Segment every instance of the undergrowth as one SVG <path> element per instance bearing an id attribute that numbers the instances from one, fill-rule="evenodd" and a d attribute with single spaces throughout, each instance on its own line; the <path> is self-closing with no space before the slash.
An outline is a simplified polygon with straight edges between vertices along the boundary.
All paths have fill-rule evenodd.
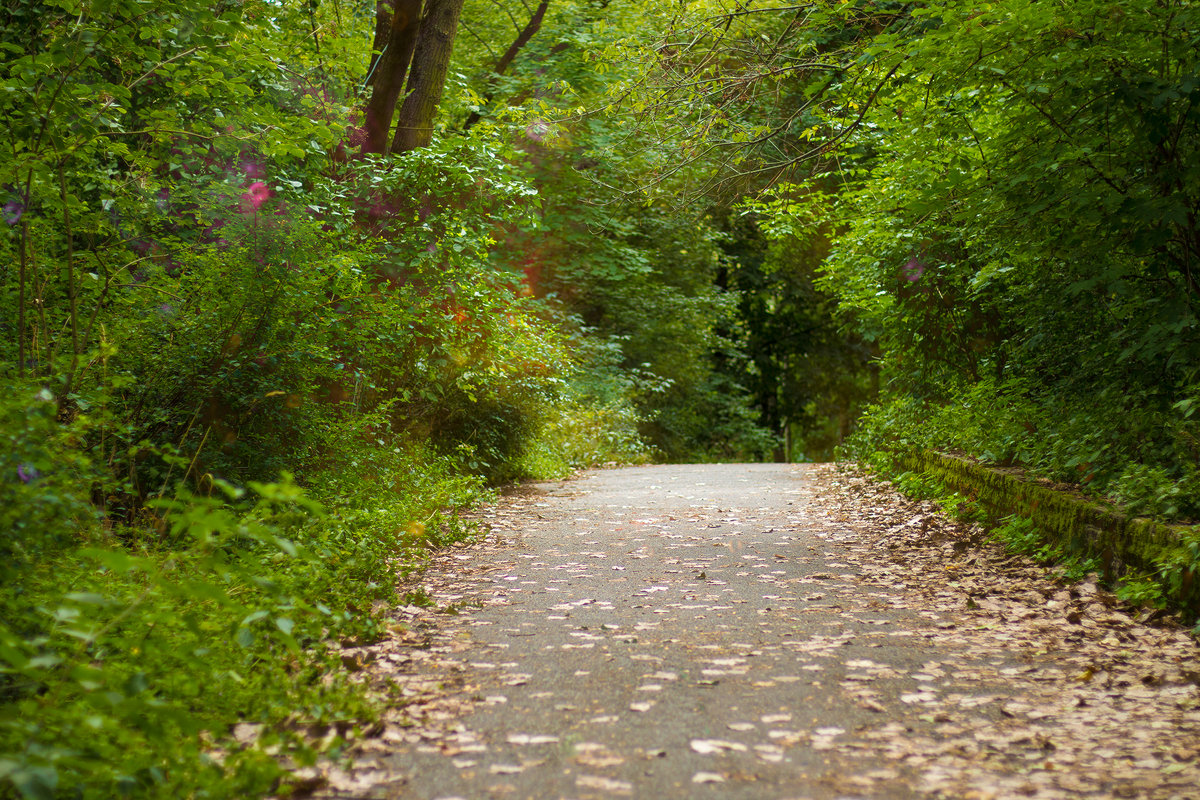
<path id="1" fill-rule="evenodd" d="M 251 797 L 287 791 L 287 767 L 336 756 L 357 727 L 371 724 L 378 711 L 351 674 L 340 668 L 339 646 L 373 642 L 386 633 L 385 610 L 395 604 L 398 579 L 422 569 L 431 550 L 477 535 L 455 512 L 490 497 L 489 475 L 466 467 L 467 459 L 496 457 L 467 440 L 450 450 L 398 428 L 390 403 L 356 413 L 331 414 L 291 450 L 300 475 L 238 485 L 213 474 L 189 475 L 197 457 L 145 442 L 137 446 L 142 465 L 156 458 L 175 487 L 146 498 L 135 512 L 128 486 L 101 457 L 117 420 L 105 392 L 93 393 L 86 412 L 64 417 L 51 390 L 26 384 L 0 403 L 0 522 L 9 532 L 0 547 L 0 793 L 35 800 L 62 797 Z M 544 404 L 520 434 L 528 458 L 509 464 L 515 475 L 544 478 L 601 460 L 636 459 L 642 452 L 630 407 L 579 398 Z M 248 741 L 233 734 L 238 723 L 251 723 L 261 734 Z"/>
<path id="2" fill-rule="evenodd" d="M 112 524 L 91 504 L 90 487 L 104 475 L 65 442 L 42 439 L 55 423 L 48 398 L 35 396 L 26 428 L 9 427 L 0 501 L 10 524 L 0 599 L 0 781 L 24 798 L 205 797 L 257 796 L 280 788 L 284 762 L 311 763 L 321 751 L 334 756 L 353 727 L 371 722 L 375 711 L 351 677 L 339 668 L 338 643 L 375 641 L 386 623 L 378 609 L 394 600 L 397 573 L 419 568 L 427 548 L 470 536 L 472 531 L 447 512 L 482 497 L 482 481 L 455 472 L 447 459 L 417 446 L 355 445 L 358 462 L 309 475 L 317 489 L 307 492 L 290 476 L 241 488 L 219 479 L 149 501 L 138 524 Z M 232 729 L 238 722 L 261 724 L 263 733 L 250 745 L 234 739 Z M 66 440 L 87 435 L 85 419 L 59 432 Z"/>

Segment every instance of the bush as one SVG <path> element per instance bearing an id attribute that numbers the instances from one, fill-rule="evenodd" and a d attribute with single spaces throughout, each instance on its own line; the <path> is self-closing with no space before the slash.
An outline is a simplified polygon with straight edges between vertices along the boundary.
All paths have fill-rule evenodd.
<path id="1" fill-rule="evenodd" d="M 73 445 L 93 429 L 93 422 L 84 415 L 63 426 L 57 421 L 58 405 L 52 391 L 27 382 L 13 383 L 0 397 L 0 526 L 6 533 L 0 541 L 0 584 L 20 592 L 25 571 L 67 548 L 82 546 L 95 531 L 99 511 L 88 501 L 91 487 L 105 476 Z M 3 607 L 5 619 L 20 619 L 9 608 Z"/>
<path id="2" fill-rule="evenodd" d="M 479 481 L 457 477 L 450 463 L 425 453 L 354 442 L 355 463 L 334 475 L 314 473 L 330 505 L 320 506 L 288 478 L 242 490 L 220 480 L 212 482 L 212 497 L 181 491 L 151 503 L 156 522 L 151 528 L 102 530 L 94 521 L 45 516 L 23 528 L 26 539 L 55 541 L 54 558 L 24 559 L 18 581 L 5 581 L 0 600 L 4 622 L 0 630 L 0 779 L 30 799 L 66 794 L 79 797 L 248 796 L 271 790 L 283 773 L 277 757 L 284 752 L 301 761 L 314 758 L 314 733 L 370 722 L 373 713 L 340 665 L 334 643 L 349 637 L 368 642 L 380 634 L 382 621 L 371 609 L 393 598 L 397 572 L 417 566 L 426 549 L 469 533 L 444 515 L 447 507 L 464 505 L 479 496 Z M 250 744 L 233 736 L 232 726 L 241 722 L 261 726 L 262 735 Z M 23 490 L 45 492 L 47 509 L 59 502 L 53 483 L 22 485 Z"/>

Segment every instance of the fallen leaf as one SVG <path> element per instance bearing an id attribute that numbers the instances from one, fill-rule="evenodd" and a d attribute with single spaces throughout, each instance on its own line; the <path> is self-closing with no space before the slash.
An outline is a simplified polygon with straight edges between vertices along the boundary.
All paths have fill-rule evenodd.
<path id="1" fill-rule="evenodd" d="M 628 793 L 632 792 L 633 787 L 631 783 L 599 776 L 584 775 L 577 777 L 575 783 L 581 788 L 599 789 L 605 791 L 619 793 Z"/>
<path id="2" fill-rule="evenodd" d="M 747 746 L 740 743 L 722 740 L 708 739 L 695 739 L 690 742 L 691 749 L 700 754 L 715 754 L 730 751 L 747 751 Z"/>
<path id="3" fill-rule="evenodd" d="M 496 775 L 518 774 L 524 771 L 524 767 L 517 765 L 494 764 L 489 766 L 489 773 Z"/>
<path id="4" fill-rule="evenodd" d="M 725 777 L 717 773 L 709 772 L 696 772 L 692 778 L 692 782 L 696 784 L 725 783 Z"/>

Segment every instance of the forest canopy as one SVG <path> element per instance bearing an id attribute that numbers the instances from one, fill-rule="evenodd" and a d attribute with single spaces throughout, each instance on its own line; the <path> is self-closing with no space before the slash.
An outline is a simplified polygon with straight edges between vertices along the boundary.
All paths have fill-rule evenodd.
<path id="1" fill-rule="evenodd" d="M 281 748 L 301 760 L 337 742 L 360 697 L 350 682 L 328 679 L 331 641 L 377 637 L 398 574 L 418 569 L 430 548 L 471 534 L 451 513 L 503 482 L 614 462 L 849 458 L 887 470 L 904 454 L 933 448 L 1024 471 L 1171 521 L 1200 517 L 1200 12 L 1191 0 L 937 2 L 733 0 L 221 0 L 6 0 L 0 10 L 0 438 L 0 695 L 0 788 L 27 798 L 259 794 L 279 785 Z M 270 735 L 249 744 L 232 733 L 239 719 L 269 725 Z"/>

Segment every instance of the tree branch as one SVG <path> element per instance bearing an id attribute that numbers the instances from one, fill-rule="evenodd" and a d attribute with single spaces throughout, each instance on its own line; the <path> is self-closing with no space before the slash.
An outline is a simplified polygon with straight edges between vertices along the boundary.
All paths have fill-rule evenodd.
<path id="1" fill-rule="evenodd" d="M 519 53 L 537 33 L 540 29 L 550 0 L 541 0 L 529 20 L 509 47 L 497 62 L 492 71 L 494 76 L 502 75 Z M 473 111 L 463 126 L 464 132 L 474 126 L 482 117 L 479 111 Z M 487 105 L 493 100 L 495 92 L 490 90 L 485 94 L 483 105 Z"/>

